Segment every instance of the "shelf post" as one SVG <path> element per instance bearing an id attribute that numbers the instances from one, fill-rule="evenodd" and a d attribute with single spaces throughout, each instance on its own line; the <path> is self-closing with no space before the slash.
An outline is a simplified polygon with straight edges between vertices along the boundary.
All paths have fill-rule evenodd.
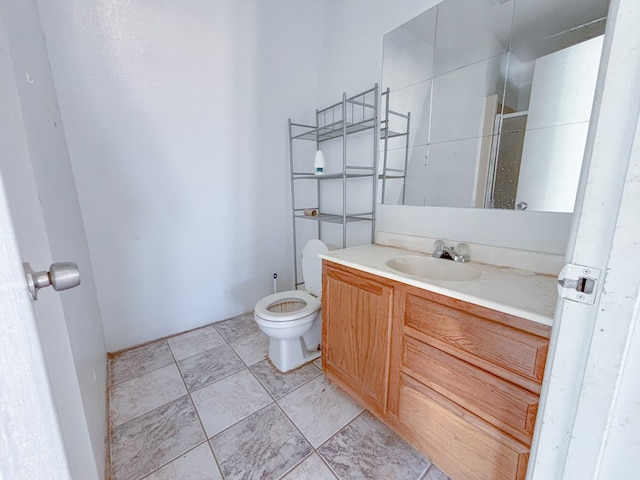
<path id="1" fill-rule="evenodd" d="M 293 240 L 294 271 L 294 289 L 297 289 L 298 281 L 297 254 L 296 230 L 295 199 L 294 174 L 293 152 L 292 123 L 290 117 L 288 121 L 289 141 L 289 149 L 291 193 L 292 224 Z"/>
<path id="2" fill-rule="evenodd" d="M 346 248 L 346 228 L 347 205 L 346 207 L 347 195 L 346 168 L 347 162 L 347 122 L 346 99 L 346 92 L 343 92 L 342 107 L 342 122 L 343 162 L 342 172 L 343 176 L 343 200 L 342 204 L 343 210 L 343 235 L 342 248 Z"/>
<path id="3" fill-rule="evenodd" d="M 380 127 L 379 104 L 379 87 L 377 82 L 374 87 L 374 123 L 373 146 L 373 169 L 372 182 L 371 221 L 371 243 L 373 243 L 375 238 L 375 222 L 376 202 L 377 196 L 378 174 L 379 147 Z"/>

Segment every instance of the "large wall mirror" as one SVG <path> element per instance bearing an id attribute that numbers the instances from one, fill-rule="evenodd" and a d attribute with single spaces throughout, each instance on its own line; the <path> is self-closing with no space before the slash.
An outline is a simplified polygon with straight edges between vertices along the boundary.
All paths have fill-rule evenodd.
<path id="1" fill-rule="evenodd" d="M 609 0 L 446 0 L 384 36 L 383 81 L 382 121 L 384 137 L 381 143 L 379 201 L 385 204 L 494 208 L 559 212 L 573 212 L 601 54 Z"/>

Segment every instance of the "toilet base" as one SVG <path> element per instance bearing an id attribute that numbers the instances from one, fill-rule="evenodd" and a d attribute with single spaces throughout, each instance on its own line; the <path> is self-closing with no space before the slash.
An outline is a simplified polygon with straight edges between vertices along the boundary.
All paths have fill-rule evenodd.
<path id="1" fill-rule="evenodd" d="M 280 371 L 284 373 L 299 367 L 320 357 L 322 352 L 318 349 L 316 344 L 312 350 L 308 350 L 302 337 L 290 339 L 279 339 L 271 337 L 269 347 L 269 358 L 273 365 Z"/>

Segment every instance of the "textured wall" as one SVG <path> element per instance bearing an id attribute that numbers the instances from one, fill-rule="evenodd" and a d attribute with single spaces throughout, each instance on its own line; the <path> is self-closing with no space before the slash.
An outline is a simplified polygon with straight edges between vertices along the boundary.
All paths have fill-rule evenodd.
<path id="1" fill-rule="evenodd" d="M 324 10 L 322 2 L 289 0 L 275 2 L 218 0 L 158 1 L 57 1 L 39 2 L 94 267 L 108 349 L 114 351 L 252 310 L 256 301 L 271 291 L 273 271 L 279 273 L 281 290 L 291 287 L 292 272 L 286 118 L 314 109 Z"/>

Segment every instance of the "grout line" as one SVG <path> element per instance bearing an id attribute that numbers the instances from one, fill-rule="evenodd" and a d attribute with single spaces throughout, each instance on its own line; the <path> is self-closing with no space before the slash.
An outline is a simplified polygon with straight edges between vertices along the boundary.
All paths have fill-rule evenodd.
<path id="1" fill-rule="evenodd" d="M 251 369 L 248 365 L 247 368 L 249 372 L 253 377 L 267 393 L 271 398 L 272 398 L 273 402 L 277 402 L 277 400 L 273 394 L 268 390 L 264 384 Z"/>
<path id="2" fill-rule="evenodd" d="M 208 440 L 205 428 L 196 407 L 188 387 L 186 384 L 184 377 L 179 367 L 173 352 L 170 347 L 171 353 L 174 363 L 182 381 L 192 406 L 195 412 L 203 432 L 206 440 Z"/>
<path id="3" fill-rule="evenodd" d="M 361 412 L 348 422 L 335 433 L 332 435 L 317 448 L 318 450 L 320 449 L 328 443 L 343 430 L 348 426 L 350 425 L 360 417 L 367 411 L 365 410 Z"/>
<path id="4" fill-rule="evenodd" d="M 287 413 L 281 406 L 277 401 L 275 403 L 284 415 L 291 423 L 294 427 L 308 443 L 311 447 L 314 452 L 316 449 L 313 444 L 307 436 L 303 433 L 295 422 Z"/>
<path id="5" fill-rule="evenodd" d="M 197 391 L 207 387 L 217 382 L 233 375 L 246 368 L 246 364 L 243 363 L 244 366 L 241 367 L 237 370 L 235 370 L 228 372 L 222 376 L 213 380 L 208 383 L 201 385 L 200 385 L 192 391 L 191 392 L 187 386 L 187 390 L 189 393 L 193 393 Z M 178 366 L 178 369 L 182 377 L 182 371 L 181 371 Z M 184 381 L 184 376 L 183 379 Z"/>
<path id="6" fill-rule="evenodd" d="M 201 390 L 205 388 L 209 387 L 218 382 L 236 374 L 247 368 L 248 367 L 244 366 L 237 370 L 233 371 L 230 372 L 204 385 L 200 386 L 192 391 L 187 390 L 189 394 L 191 394 Z"/>
<path id="7" fill-rule="evenodd" d="M 334 469 L 327 461 L 323 455 L 318 451 L 316 449 L 316 453 L 321 460 L 327 467 L 331 473 L 335 476 L 336 479 L 341 480 L 341 478 L 337 472 Z"/>
<path id="8" fill-rule="evenodd" d="M 174 458 L 168 461 L 162 465 L 141 477 L 137 480 L 144 480 L 161 469 L 172 463 L 181 457 L 186 455 L 202 445 L 209 442 L 206 440 L 201 442 Z M 214 460 L 215 462 L 215 455 Z"/>
<path id="9" fill-rule="evenodd" d="M 316 452 L 316 449 L 309 439 L 303 433 L 298 426 L 287 414 L 277 402 L 274 403 L 277 407 L 285 417 L 308 443 L 312 450 L 310 454 L 305 457 L 293 466 L 286 472 L 278 478 L 280 479 L 282 478 L 298 466 Z"/>
<path id="10" fill-rule="evenodd" d="M 246 363 L 223 334 L 216 328 L 215 323 L 212 326 L 225 343 L 225 344 L 231 348 L 245 366 L 244 368 L 223 377 L 191 392 L 190 392 L 185 383 L 189 396 L 199 420 L 206 438 L 206 441 L 213 456 L 219 471 L 222 476 L 224 477 L 219 459 L 218 459 L 212 446 L 210 440 L 216 436 L 228 430 L 244 420 L 255 414 L 276 403 L 275 400 L 268 390 L 264 389 L 273 400 L 270 403 L 249 415 L 237 421 L 228 427 L 222 430 L 211 437 L 208 436 L 200 415 L 196 407 L 191 395 L 202 388 L 228 377 L 245 369 L 255 378 L 255 376 Z M 179 371 L 184 383 L 184 378 L 181 371 Z M 233 317 L 224 321 L 228 321 L 238 317 Z M 256 378 L 256 379 L 262 387 L 262 383 Z M 223 344 L 218 346 L 223 346 Z"/>
<path id="11" fill-rule="evenodd" d="M 277 480 L 281 480 L 288 475 L 305 461 L 310 458 L 310 457 L 316 453 L 313 449 L 312 450 L 308 455 L 304 457 L 297 463 L 284 472 L 283 474 L 277 477 Z"/>
<path id="12" fill-rule="evenodd" d="M 287 413 L 282 407 L 278 401 L 275 402 L 284 414 L 300 433 L 311 446 L 315 452 L 319 454 L 318 450 L 338 434 L 345 428 L 363 414 L 365 410 L 364 410 L 358 414 L 344 425 L 339 428 L 336 432 L 331 435 L 323 442 L 316 448 L 308 437 L 303 433 L 295 422 Z M 319 378 L 320 375 L 305 383 L 306 385 Z M 288 394 L 283 397 L 279 400 L 281 400 L 285 398 L 290 394 Z M 323 372 L 322 375 L 326 380 L 326 377 Z"/>
<path id="13" fill-rule="evenodd" d="M 277 403 L 275 402 L 271 402 L 266 405 L 265 405 L 254 412 L 240 419 L 231 425 L 218 432 L 214 435 L 209 438 L 208 437 L 208 441 L 221 434 L 236 426 L 239 423 L 258 413 L 275 404 Z"/>
<path id="14" fill-rule="evenodd" d="M 433 465 L 430 461 L 430 463 L 418 478 L 417 480 L 425 480 L 427 475 L 432 468 L 433 466 Z"/>
<path id="15" fill-rule="evenodd" d="M 283 399 L 294 393 L 318 378 L 319 377 L 324 375 L 324 373 L 322 370 L 318 369 L 320 372 L 319 374 L 303 383 L 297 386 L 280 397 L 276 399 L 274 398 L 276 402 L 278 402 Z"/>
<path id="16" fill-rule="evenodd" d="M 199 412 L 192 397 L 192 393 L 186 384 L 183 374 L 178 365 L 178 361 L 176 360 L 175 355 L 169 343 L 167 342 L 168 345 L 177 370 L 184 385 L 190 400 L 193 409 L 197 417 L 204 435 L 205 439 L 204 443 L 206 443 L 213 457 L 215 463 L 221 476 L 223 476 L 221 467 L 219 462 L 209 441 L 209 437 L 208 436 L 201 417 Z M 174 461 L 180 457 L 176 457 L 168 464 Z"/>

